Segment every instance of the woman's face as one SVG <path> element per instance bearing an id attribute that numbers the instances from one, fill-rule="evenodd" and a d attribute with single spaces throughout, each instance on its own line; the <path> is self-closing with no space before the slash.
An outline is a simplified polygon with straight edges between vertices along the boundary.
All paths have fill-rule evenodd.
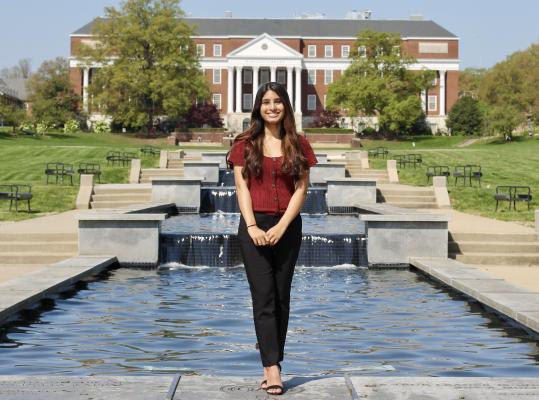
<path id="1" fill-rule="evenodd" d="M 268 90 L 263 96 L 261 104 L 260 112 L 262 117 L 266 124 L 279 124 L 283 120 L 285 112 L 284 108 L 284 104 L 278 94 L 271 90 Z"/>

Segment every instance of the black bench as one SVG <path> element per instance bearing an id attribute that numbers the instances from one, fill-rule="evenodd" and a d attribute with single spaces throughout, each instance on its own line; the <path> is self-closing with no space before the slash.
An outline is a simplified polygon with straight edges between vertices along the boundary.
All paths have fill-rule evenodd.
<path id="1" fill-rule="evenodd" d="M 499 202 L 502 201 L 507 201 L 509 204 L 509 210 L 511 210 L 511 205 L 516 212 L 516 201 L 523 201 L 527 202 L 528 210 L 530 210 L 530 204 L 532 200 L 531 188 L 529 186 L 511 185 L 501 185 L 496 187 L 496 192 L 494 196 L 496 202 L 496 206 L 495 211 L 497 211 Z"/>
<path id="2" fill-rule="evenodd" d="M 395 154 L 394 158 L 397 162 L 398 167 L 406 168 L 407 165 L 413 165 L 415 169 L 417 165 L 421 165 L 422 163 L 422 156 L 421 154 L 411 153 L 412 154 L 396 155 Z"/>
<path id="3" fill-rule="evenodd" d="M 457 185 L 458 178 L 463 180 L 463 186 L 466 186 L 466 182 L 468 181 L 470 186 L 472 186 L 472 179 L 478 181 L 479 186 L 481 187 L 481 178 L 483 175 L 480 165 L 473 165 L 467 164 L 469 165 L 459 165 L 455 167 L 453 174 L 455 180 L 454 184 Z"/>
<path id="4" fill-rule="evenodd" d="M 75 172 L 73 168 L 73 164 L 70 164 L 58 162 L 50 162 L 52 163 L 47 163 L 45 171 L 46 178 L 46 182 L 48 185 L 50 176 L 55 176 L 55 183 L 57 184 L 59 180 L 63 183 L 66 176 L 70 178 L 71 186 L 73 183 L 73 176 Z"/>
<path id="5" fill-rule="evenodd" d="M 160 150 L 157 148 L 153 146 L 149 145 L 145 145 L 140 148 L 140 152 L 144 155 L 156 156 L 160 155 Z"/>
<path id="6" fill-rule="evenodd" d="M 122 155 L 120 151 L 109 151 L 106 156 L 107 164 L 107 165 L 111 164 L 114 166 L 116 162 L 117 163 L 119 164 L 122 163 Z"/>
<path id="7" fill-rule="evenodd" d="M 123 152 L 121 155 L 121 159 L 122 165 L 124 165 L 129 164 L 129 163 L 132 159 L 136 159 L 138 156 L 136 153 L 132 152 Z"/>
<path id="8" fill-rule="evenodd" d="M 85 174 L 89 174 L 94 175 L 94 176 L 100 184 L 101 183 L 100 178 L 101 175 L 100 164 L 96 163 L 93 163 L 81 162 L 78 167 L 77 172 L 79 175 L 79 182 L 80 180 L 80 175 Z"/>
<path id="9" fill-rule="evenodd" d="M 23 184 L 4 184 L 0 186 L 0 200 L 9 200 L 10 202 L 9 210 L 11 211 L 13 203 L 15 201 L 15 207 L 17 213 L 18 211 L 18 201 L 26 201 L 28 208 L 28 212 L 31 212 L 30 201 L 33 196 L 31 190 L 31 185 Z"/>
<path id="10" fill-rule="evenodd" d="M 431 166 L 427 167 L 426 175 L 427 179 L 428 184 L 431 178 L 431 177 L 438 176 L 442 176 L 449 177 L 450 175 L 449 167 L 447 166 L 435 165 L 437 166 Z"/>
<path id="11" fill-rule="evenodd" d="M 385 147 L 375 147 L 377 148 L 369 149 L 368 152 L 369 156 L 371 156 L 374 158 L 381 157 L 385 159 L 386 159 L 387 156 L 389 152 L 387 148 Z"/>

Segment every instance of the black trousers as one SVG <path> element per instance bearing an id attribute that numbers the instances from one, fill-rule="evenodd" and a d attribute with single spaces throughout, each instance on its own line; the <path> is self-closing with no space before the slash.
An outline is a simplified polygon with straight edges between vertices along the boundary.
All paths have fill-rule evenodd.
<path id="1" fill-rule="evenodd" d="M 274 365 L 283 360 L 284 349 L 288 325 L 290 306 L 290 292 L 293 275 L 300 248 L 302 235 L 302 221 L 299 214 L 291 223 L 282 237 L 275 246 L 255 246 L 247 231 L 245 220 L 241 216 L 238 231 L 239 243 L 252 298 L 254 324 L 262 363 L 265 367 Z M 265 231 L 278 223 L 280 216 L 261 213 L 255 213 L 255 219 L 259 228 Z"/>

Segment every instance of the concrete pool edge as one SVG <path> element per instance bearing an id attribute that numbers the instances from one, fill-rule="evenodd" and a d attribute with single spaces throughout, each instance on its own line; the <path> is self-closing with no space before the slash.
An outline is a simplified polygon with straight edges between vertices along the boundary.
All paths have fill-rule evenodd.
<path id="1" fill-rule="evenodd" d="M 67 290 L 77 282 L 87 277 L 97 274 L 103 270 L 117 263 L 116 257 L 112 256 L 76 256 L 47 266 L 32 273 L 0 284 L 0 324 L 4 323 L 12 316 L 26 309 L 32 308 L 39 301 L 49 297 L 54 294 Z"/>
<path id="2" fill-rule="evenodd" d="M 440 282 L 472 298 L 514 321 L 535 333 L 539 333 L 539 293 L 528 290 L 513 284 L 455 260 L 447 258 L 412 257 L 409 264 L 435 280 Z"/>
<path id="3" fill-rule="evenodd" d="M 31 398 L 36 400 L 53 398 L 61 400 L 65 399 L 150 400 L 165 399 L 172 400 L 213 399 L 217 400 L 236 399 L 265 399 L 274 398 L 258 388 L 259 377 L 190 376 L 155 375 L 151 376 L 7 376 L 0 376 L 0 400 L 18 400 Z M 416 398 L 429 399 L 450 399 L 485 400 L 504 400 L 517 397 L 523 400 L 537 399 L 539 395 L 539 378 L 437 377 L 380 377 L 358 376 L 329 377 L 325 376 L 288 376 L 284 374 L 283 379 L 286 391 L 282 399 L 353 400 L 361 399 L 396 400 Z M 173 385 L 179 378 L 179 385 Z"/>

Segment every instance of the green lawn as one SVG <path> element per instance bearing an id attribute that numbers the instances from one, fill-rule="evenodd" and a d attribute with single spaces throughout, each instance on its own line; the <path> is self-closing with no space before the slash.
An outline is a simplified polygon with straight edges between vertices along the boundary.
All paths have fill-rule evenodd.
<path id="1" fill-rule="evenodd" d="M 502 140 L 482 139 L 472 145 L 460 148 L 456 146 L 470 139 L 462 136 L 446 137 L 421 136 L 399 140 L 362 140 L 365 149 L 381 146 L 389 147 L 391 154 L 401 154 L 413 152 L 421 153 L 424 161 L 423 167 L 400 169 L 400 181 L 404 183 L 422 186 L 426 185 L 425 168 L 430 165 L 448 165 L 452 171 L 455 165 L 466 164 L 480 164 L 483 169 L 482 187 L 454 187 L 453 178 L 449 178 L 449 189 L 453 207 L 458 210 L 505 220 L 534 221 L 534 208 L 539 204 L 534 198 L 532 210 L 528 212 L 524 203 L 518 204 L 519 211 L 507 211 L 507 204 L 502 204 L 501 211 L 495 213 L 493 195 L 497 184 L 516 184 L 529 185 L 535 195 L 539 195 L 539 138 L 517 137 L 509 144 Z M 166 144 L 166 138 L 148 139 L 125 134 L 96 134 L 80 133 L 74 134 L 52 133 L 42 136 L 11 136 L 10 129 L 0 127 L 0 183 L 29 183 L 33 185 L 32 213 L 8 211 L 8 202 L 0 201 L 0 220 L 19 220 L 48 213 L 73 209 L 78 188 L 78 178 L 73 186 L 67 185 L 45 184 L 44 168 L 47 162 L 58 162 L 73 163 L 76 169 L 79 162 L 99 162 L 103 171 L 102 182 L 107 183 L 128 182 L 129 167 L 107 167 L 105 159 L 106 153 L 111 150 L 124 151 L 137 151 L 144 144 L 151 144 L 160 148 L 173 148 Z M 143 167 L 157 167 L 158 157 L 143 157 Z M 385 160 L 371 159 L 371 168 L 385 168 Z M 216 149 L 206 147 L 188 149 Z"/>
<path id="2" fill-rule="evenodd" d="M 426 186 L 426 172 L 427 166 L 436 165 L 448 165 L 452 173 L 455 165 L 472 164 L 481 165 L 483 176 L 480 189 L 474 182 L 474 187 L 462 187 L 462 180 L 459 180 L 459 186 L 454 186 L 454 177 L 449 177 L 448 186 L 453 208 L 462 211 L 503 220 L 526 221 L 534 221 L 534 210 L 539 204 L 535 197 L 531 205 L 531 210 L 527 211 L 526 203 L 517 203 L 518 211 L 507 211 L 507 203 L 501 203 L 498 213 L 494 211 L 495 203 L 493 196 L 497 185 L 521 185 L 530 186 L 534 197 L 539 194 L 539 138 L 535 137 L 530 138 L 521 136 L 516 138 L 511 142 L 506 142 L 501 138 L 486 140 L 481 140 L 469 146 L 461 148 L 455 147 L 464 138 L 446 138 L 451 145 L 444 148 L 434 148 L 429 145 L 422 146 L 421 143 L 416 143 L 416 148 L 396 146 L 392 147 L 390 142 L 374 142 L 366 148 L 387 145 L 391 154 L 420 153 L 423 159 L 423 166 L 417 168 L 409 167 L 399 170 L 400 182 L 420 186 Z M 385 168 L 386 161 L 378 159 L 371 159 L 371 168 Z"/>

